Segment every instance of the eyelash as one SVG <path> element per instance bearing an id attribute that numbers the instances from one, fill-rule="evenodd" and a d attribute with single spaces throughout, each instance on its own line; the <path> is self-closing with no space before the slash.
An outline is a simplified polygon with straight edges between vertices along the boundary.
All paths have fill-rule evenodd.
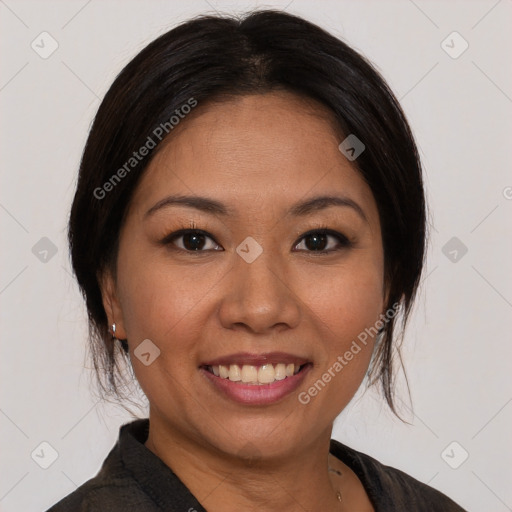
<path id="1" fill-rule="evenodd" d="M 338 248 L 327 250 L 320 250 L 316 251 L 312 250 L 300 251 L 318 255 L 326 255 L 345 249 L 352 247 L 352 242 L 343 234 L 328 228 L 327 226 L 321 226 L 303 234 L 294 245 L 294 247 L 300 243 L 309 236 L 316 235 L 326 235 L 331 236 L 337 239 L 339 244 Z M 189 228 L 182 228 L 167 235 L 159 242 L 163 245 L 170 245 L 177 239 L 187 234 L 198 234 L 206 236 L 219 245 L 211 235 L 207 232 L 197 228 L 196 224 L 192 222 Z M 203 250 L 193 251 L 176 247 L 177 250 L 193 254 L 208 252 L 211 250 Z"/>

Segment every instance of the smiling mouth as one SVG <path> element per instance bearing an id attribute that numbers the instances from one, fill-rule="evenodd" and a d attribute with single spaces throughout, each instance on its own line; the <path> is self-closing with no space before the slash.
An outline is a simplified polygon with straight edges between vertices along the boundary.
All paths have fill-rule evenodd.
<path id="1" fill-rule="evenodd" d="M 275 382 L 284 380 L 297 374 L 304 370 L 310 363 L 301 364 L 289 363 L 279 363 L 275 364 L 267 363 L 262 365 L 240 365 L 236 364 L 224 365 L 206 365 L 201 368 L 203 368 L 217 377 L 241 384 L 252 385 L 258 386 L 271 384 Z"/>

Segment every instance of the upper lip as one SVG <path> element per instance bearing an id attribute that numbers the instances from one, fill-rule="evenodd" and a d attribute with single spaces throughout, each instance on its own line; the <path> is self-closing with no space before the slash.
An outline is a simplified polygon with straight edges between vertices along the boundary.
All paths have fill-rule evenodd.
<path id="1" fill-rule="evenodd" d="M 302 365 L 310 362 L 306 358 L 293 354 L 281 352 L 275 352 L 259 353 L 261 354 L 242 352 L 244 353 L 236 353 L 223 356 L 204 362 L 199 366 L 214 366 L 223 365 L 228 366 L 232 364 L 260 366 L 266 364 L 277 364 L 281 363 L 288 364 L 292 363 Z"/>

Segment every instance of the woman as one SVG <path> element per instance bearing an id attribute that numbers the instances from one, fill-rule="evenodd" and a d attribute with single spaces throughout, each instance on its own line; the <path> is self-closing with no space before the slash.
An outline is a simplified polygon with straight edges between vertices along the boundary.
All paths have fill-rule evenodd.
<path id="1" fill-rule="evenodd" d="M 151 43 L 125 67 L 103 99 L 85 146 L 69 226 L 72 263 L 88 307 L 96 368 L 106 367 L 110 389 L 119 391 L 119 358 L 126 357 L 149 402 L 149 417 L 122 426 L 118 442 L 97 475 L 49 510 L 53 511 L 304 511 L 462 511 L 446 495 L 331 438 L 333 423 L 369 373 L 372 383 L 378 381 L 393 412 L 393 366 L 397 314 L 405 326 L 421 275 L 425 244 L 425 205 L 418 152 L 404 115 L 384 81 L 366 60 L 342 42 L 303 19 L 280 12 L 260 10 L 240 20 L 229 17 L 200 17 L 177 27 Z"/>

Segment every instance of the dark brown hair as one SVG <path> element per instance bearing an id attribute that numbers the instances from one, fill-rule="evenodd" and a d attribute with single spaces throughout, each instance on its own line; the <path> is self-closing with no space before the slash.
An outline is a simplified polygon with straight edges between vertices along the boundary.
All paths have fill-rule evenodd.
<path id="1" fill-rule="evenodd" d="M 193 99 L 199 105 L 220 98 L 267 92 L 278 89 L 290 91 L 315 100 L 329 109 L 345 136 L 354 135 L 365 144 L 365 149 L 353 163 L 371 188 L 379 210 L 384 251 L 385 281 L 390 291 L 386 310 L 400 302 L 401 336 L 396 336 L 397 316 L 387 322 L 380 342 L 376 347 L 371 367 L 371 385 L 379 379 L 387 403 L 396 414 L 393 400 L 394 378 L 393 360 L 414 300 L 424 262 L 426 229 L 425 204 L 420 159 L 411 131 L 398 102 L 382 77 L 367 60 L 342 41 L 302 18 L 274 10 L 251 12 L 240 18 L 231 16 L 202 16 L 186 22 L 160 36 L 141 51 L 119 74 L 102 101 L 89 134 L 81 161 L 76 192 L 71 211 L 68 234 L 73 269 L 86 302 L 90 324 L 91 350 L 98 380 L 103 391 L 121 397 L 120 389 L 125 383 L 120 371 L 119 360 L 127 357 L 124 351 L 115 351 L 115 343 L 108 331 L 107 318 L 102 302 L 98 278 L 105 269 L 115 270 L 120 229 L 132 195 L 154 152 L 131 167 L 126 166 L 135 151 L 144 146 L 157 127 L 167 127 L 166 133 L 172 129 L 171 118 L 179 116 L 181 109 Z M 155 137 L 157 149 L 161 142 Z"/>

